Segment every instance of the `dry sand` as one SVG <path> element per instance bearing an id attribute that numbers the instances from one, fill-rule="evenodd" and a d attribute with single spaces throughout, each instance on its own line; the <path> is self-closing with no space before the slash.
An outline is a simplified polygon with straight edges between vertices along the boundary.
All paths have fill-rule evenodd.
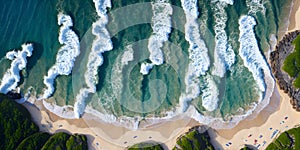
<path id="1" fill-rule="evenodd" d="M 291 31 L 300 30 L 300 8 L 299 10 L 300 5 L 300 1 L 298 0 L 294 0 L 294 4 L 291 12 L 290 20 L 289 29 L 288 27 L 289 32 Z"/>

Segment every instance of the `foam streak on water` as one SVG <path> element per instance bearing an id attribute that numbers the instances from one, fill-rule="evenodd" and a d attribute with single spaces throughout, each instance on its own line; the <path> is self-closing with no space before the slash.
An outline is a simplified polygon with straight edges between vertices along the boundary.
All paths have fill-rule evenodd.
<path id="1" fill-rule="evenodd" d="M 231 45 L 228 42 L 228 38 L 226 34 L 225 30 L 227 19 L 227 13 L 225 12 L 225 8 L 228 4 L 233 5 L 233 1 L 225 1 L 222 0 L 218 1 L 213 1 L 212 6 L 215 13 L 214 14 L 215 23 L 214 28 L 215 34 L 215 41 L 216 43 L 214 53 L 214 65 L 213 69 L 212 74 L 221 77 L 223 77 L 226 71 L 226 70 L 230 70 L 231 66 L 234 64 L 235 60 L 235 55 Z"/>
<path id="2" fill-rule="evenodd" d="M 149 58 L 152 63 L 153 64 L 144 64 L 141 66 L 141 70 L 140 72 L 144 75 L 148 74 L 149 70 L 151 69 L 153 65 L 159 65 L 163 64 L 164 60 L 163 52 L 162 51 L 163 43 L 167 41 L 169 37 L 169 35 L 171 31 L 171 22 L 172 8 L 170 4 L 169 5 L 168 0 L 156 0 L 156 1 L 152 3 L 152 8 L 153 12 L 152 23 L 153 34 L 150 36 L 148 44 L 148 49 L 150 53 L 150 57 Z"/>
<path id="3" fill-rule="evenodd" d="M 215 111 L 213 110 L 217 109 L 219 100 L 218 96 L 219 94 L 218 88 L 216 84 L 212 78 L 212 76 L 207 75 L 209 76 L 204 77 L 204 82 L 201 87 L 202 96 L 202 105 L 206 110 L 211 111 Z"/>
<path id="4" fill-rule="evenodd" d="M 197 76 L 204 75 L 209 68 L 210 64 L 210 60 L 208 56 L 208 50 L 204 42 L 201 38 L 198 24 L 196 21 L 198 17 L 198 13 L 197 2 L 196 0 L 181 0 L 182 5 L 184 12 L 186 16 L 185 33 L 185 38 L 189 43 L 190 44 L 189 51 L 189 57 L 194 70 L 194 74 Z"/>
<path id="5" fill-rule="evenodd" d="M 117 60 L 113 68 L 111 69 L 113 69 L 111 77 L 113 80 L 111 82 L 113 90 L 118 94 L 122 92 L 123 86 L 122 82 L 123 78 L 122 71 L 127 64 L 128 66 L 128 63 L 134 60 L 134 51 L 132 45 L 129 45 L 125 47 L 124 52 L 121 56 L 118 56 L 116 60 Z"/>
<path id="6" fill-rule="evenodd" d="M 250 16 L 242 16 L 239 20 L 239 27 L 240 33 L 239 38 L 240 46 L 239 50 L 239 54 L 243 60 L 245 65 L 253 75 L 254 78 L 257 83 L 259 88 L 262 92 L 266 90 L 263 70 L 269 70 L 269 68 L 259 49 L 257 41 L 255 35 L 254 31 L 254 27 L 256 24 L 256 22 L 254 18 Z"/>
<path id="7" fill-rule="evenodd" d="M 199 78 L 201 75 L 205 75 L 206 71 L 209 69 L 210 61 L 209 57 L 208 56 L 208 50 L 204 42 L 201 38 L 198 24 L 196 21 L 198 17 L 198 13 L 197 2 L 196 0 L 181 0 L 182 7 L 186 16 L 185 33 L 185 38 L 189 43 L 190 44 L 189 51 L 189 58 L 190 60 L 187 72 L 185 76 L 185 81 L 186 89 L 185 93 L 181 94 L 180 98 L 179 99 L 180 104 L 179 107 L 179 111 L 186 111 L 189 105 L 188 106 L 188 101 L 190 101 L 195 98 L 199 96 L 200 92 L 199 82 Z"/>
<path id="8" fill-rule="evenodd" d="M 27 63 L 27 58 L 25 57 L 31 57 L 33 49 L 33 45 L 29 43 L 30 44 L 23 44 L 22 46 L 22 50 L 20 51 L 15 51 L 15 50 L 7 52 L 6 57 L 6 59 L 12 60 L 10 68 L 6 71 L 1 81 L 0 90 L 0 92 L 5 94 L 9 92 L 10 91 L 15 90 L 18 85 L 18 83 L 20 80 L 20 71 L 24 69 L 26 67 Z"/>
<path id="9" fill-rule="evenodd" d="M 42 95 L 42 99 L 49 98 L 53 93 L 55 89 L 55 87 L 53 86 L 55 79 L 58 75 L 69 75 L 72 71 L 72 69 L 74 65 L 75 59 L 80 53 L 80 45 L 78 36 L 76 34 L 71 28 L 73 24 L 71 17 L 67 15 L 60 13 L 58 15 L 58 25 L 61 25 L 59 33 L 59 38 L 58 36 L 59 43 L 63 45 L 58 51 L 55 64 L 48 70 L 48 72 L 47 76 L 44 76 L 44 84 L 46 85 L 46 89 L 44 90 L 44 94 Z"/>
<path id="10" fill-rule="evenodd" d="M 261 13 L 265 14 L 265 8 L 263 3 L 262 0 L 246 0 L 246 4 L 249 9 L 249 10 L 248 14 L 250 15 L 254 15 L 258 12 L 263 12 Z"/>
<path id="11" fill-rule="evenodd" d="M 85 82 L 87 87 L 80 89 L 79 93 L 76 97 L 76 101 L 74 105 L 74 109 L 75 117 L 79 119 L 80 116 L 84 111 L 86 105 L 85 103 L 85 99 L 88 95 L 90 93 L 95 93 L 96 91 L 96 86 L 95 86 L 98 82 L 98 67 L 102 65 L 104 60 L 102 55 L 105 51 L 109 51 L 113 49 L 113 47 L 112 43 L 110 39 L 110 35 L 108 31 L 105 26 L 108 23 L 107 8 L 111 8 L 111 1 L 109 0 L 93 0 L 99 19 L 95 22 L 93 23 L 93 27 L 92 32 L 96 37 L 93 42 L 92 45 L 91 51 L 88 58 L 87 69 L 84 75 L 85 79 Z"/>

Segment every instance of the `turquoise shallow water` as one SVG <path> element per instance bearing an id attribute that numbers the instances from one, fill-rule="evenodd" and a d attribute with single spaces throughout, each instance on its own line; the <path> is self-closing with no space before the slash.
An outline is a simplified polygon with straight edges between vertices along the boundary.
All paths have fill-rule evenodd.
<path id="1" fill-rule="evenodd" d="M 163 47 L 165 53 L 170 56 L 169 63 L 154 67 L 149 76 L 144 76 L 139 73 L 142 62 L 148 62 L 147 40 L 153 32 L 149 21 L 123 29 L 112 36 L 113 50 L 103 54 L 104 62 L 98 71 L 99 78 L 96 95 L 91 95 L 87 102 L 88 106 L 93 108 L 102 113 L 114 114 L 116 116 L 140 116 L 144 117 L 155 116 L 165 116 L 164 112 L 173 110 L 178 105 L 180 93 L 184 92 L 184 81 L 185 69 L 188 63 L 188 49 L 189 45 L 184 36 L 184 29 L 185 17 L 174 10 L 172 18 L 177 20 L 173 22 L 172 31 L 169 36 L 169 40 Z M 43 79 L 49 69 L 55 62 L 56 55 L 59 48 L 58 37 L 59 26 L 57 24 L 57 13 L 62 12 L 72 17 L 74 25 L 73 29 L 81 40 L 81 54 L 76 61 L 72 76 L 58 76 L 54 84 L 56 89 L 51 101 L 60 106 L 68 105 L 73 106 L 75 97 L 83 83 L 83 76 L 88 55 L 94 37 L 90 30 L 93 22 L 98 18 L 92 1 L 76 1 L 70 0 L 60 1 L 32 0 L 24 1 L 12 0 L 1 2 L 0 11 L 0 33 L 1 37 L 0 41 L 1 49 L 0 58 L 4 57 L 9 50 L 20 47 L 24 42 L 32 42 L 34 46 L 33 56 L 29 58 L 26 70 L 21 72 L 22 79 L 20 83 L 23 95 L 31 86 L 35 95 L 40 95 L 45 87 Z M 241 114 L 240 107 L 245 112 L 253 102 L 257 102 L 259 91 L 250 71 L 245 67 L 241 58 L 238 54 L 239 44 L 239 27 L 238 20 L 242 15 L 246 15 L 249 11 L 245 0 L 236 0 L 233 6 L 224 7 L 228 17 L 225 30 L 228 36 L 228 41 L 232 46 L 236 57 L 236 61 L 231 71 L 227 71 L 224 78 L 212 76 L 219 90 L 219 107 L 213 112 L 207 111 L 202 105 L 201 92 L 199 97 L 190 102 L 201 114 L 228 119 L 228 116 Z M 271 34 L 278 35 L 285 22 L 291 1 L 273 0 L 263 0 L 265 13 L 259 11 L 252 16 L 256 19 L 255 35 L 262 54 L 268 52 Z M 214 58 L 214 38 L 215 34 L 213 26 L 216 22 L 213 18 L 212 4 L 207 0 L 198 0 L 199 17 L 197 23 L 201 24 L 200 30 L 209 51 L 209 55 L 212 62 Z M 124 19 L 123 25 L 138 18 L 148 19 L 152 17 L 152 13 L 140 13 L 148 9 L 142 10 L 136 8 L 132 14 L 124 15 L 120 18 L 115 15 L 110 16 L 108 26 L 110 33 L 122 25 L 120 19 Z M 129 62 L 122 70 L 122 74 L 116 74 L 116 69 L 120 64 L 120 59 L 127 49 L 131 45 L 135 57 L 140 62 Z M 138 0 L 128 1 L 112 0 L 112 7 L 108 12 L 113 12 L 130 4 L 135 4 L 141 2 L 151 2 Z M 1 59 L 0 77 L 4 74 L 10 63 L 7 59 Z M 164 83 L 168 90 L 164 91 L 160 82 L 150 82 L 156 78 Z M 180 1 L 171 0 L 171 4 L 181 7 Z M 150 83 L 159 93 L 151 93 Z M 124 88 L 116 88 L 114 83 L 120 83 Z M 200 77 L 200 85 L 205 87 L 205 82 Z M 115 79 L 113 75 L 123 78 L 120 82 Z M 134 111 L 138 108 L 143 112 Z M 207 73 L 211 75 L 212 69 Z M 153 101 L 148 99 L 155 97 Z M 133 100 L 138 100 L 135 104 Z M 149 108 L 157 108 L 152 110 Z"/>

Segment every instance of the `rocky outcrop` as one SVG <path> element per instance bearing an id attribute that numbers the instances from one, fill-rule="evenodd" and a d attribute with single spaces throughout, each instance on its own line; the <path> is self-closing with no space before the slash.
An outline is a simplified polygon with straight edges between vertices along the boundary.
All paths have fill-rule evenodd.
<path id="1" fill-rule="evenodd" d="M 287 73 L 282 70 L 282 68 L 284 61 L 289 54 L 294 51 L 294 46 L 292 43 L 297 36 L 300 35 L 300 31 L 295 31 L 290 33 L 289 33 L 283 37 L 283 39 L 277 44 L 276 49 L 276 50 L 271 53 L 270 56 L 270 60 L 272 71 L 278 83 L 280 89 L 287 93 L 291 99 L 290 102 L 295 110 L 300 111 L 300 89 L 296 88 L 293 86 L 293 82 L 295 78 L 290 77 Z"/>

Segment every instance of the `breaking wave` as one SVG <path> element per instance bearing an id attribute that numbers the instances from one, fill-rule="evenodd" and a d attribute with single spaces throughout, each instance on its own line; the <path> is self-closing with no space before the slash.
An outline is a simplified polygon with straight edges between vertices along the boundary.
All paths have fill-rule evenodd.
<path id="1" fill-rule="evenodd" d="M 199 26 L 196 21 L 198 17 L 198 14 L 197 1 L 189 0 L 181 0 L 182 7 L 184 11 L 186 17 L 185 30 L 185 39 L 189 42 L 190 46 L 188 50 L 189 52 L 189 57 L 190 61 L 188 67 L 187 72 L 185 76 L 185 81 L 186 89 L 185 93 L 182 93 L 179 99 L 179 111 L 183 112 L 186 111 L 189 106 L 188 102 L 195 98 L 199 96 L 200 92 L 199 81 L 200 83 L 199 78 L 201 75 L 205 75 L 206 72 L 209 68 L 210 64 L 210 60 L 208 54 L 208 50 L 204 42 L 201 38 L 199 28 Z"/>
<path id="2" fill-rule="evenodd" d="M 55 64 L 48 70 L 48 72 L 47 76 L 44 76 L 44 83 L 46 86 L 46 90 L 45 88 L 44 93 L 41 98 L 44 99 L 50 97 L 53 93 L 55 89 L 54 85 L 55 78 L 59 75 L 69 75 L 72 71 L 72 67 L 73 69 L 75 59 L 80 53 L 80 45 L 78 36 L 76 34 L 71 28 L 73 24 L 71 17 L 67 15 L 60 13 L 58 15 L 58 25 L 60 25 L 59 38 L 58 36 L 59 43 L 63 45 L 58 51 Z"/>
<path id="3" fill-rule="evenodd" d="M 212 74 L 221 77 L 223 77 L 226 71 L 226 70 L 230 70 L 231 66 L 235 63 L 235 55 L 231 45 L 228 42 L 228 38 L 226 33 L 225 30 L 227 19 L 227 13 L 225 12 L 225 8 L 228 4 L 233 5 L 233 1 L 224 1 L 220 0 L 222 1 L 214 1 L 212 6 L 215 13 L 213 14 L 215 21 L 214 30 L 216 35 L 215 36 L 215 40 L 214 61 L 214 65 L 213 69 Z"/>
<path id="4" fill-rule="evenodd" d="M 150 70 L 151 70 L 153 65 L 159 65 L 163 64 L 164 60 L 164 59 L 163 53 L 161 49 L 163 47 L 163 43 L 167 41 L 169 37 L 168 37 L 171 31 L 171 21 L 172 9 L 171 5 L 167 2 L 169 0 L 158 0 L 152 3 L 153 16 L 152 19 L 152 24 L 153 34 L 150 36 L 148 44 L 148 49 L 150 53 L 150 57 L 149 58 L 152 63 L 153 64 L 142 64 L 142 67 L 140 72 L 144 75 L 148 74 Z"/>
<path id="5" fill-rule="evenodd" d="M 259 49 L 257 41 L 255 35 L 254 31 L 254 27 L 256 24 L 256 22 L 254 18 L 250 16 L 242 16 L 239 20 L 239 27 L 240 33 L 239 38 L 240 46 L 239 50 L 239 54 L 243 60 L 245 65 L 253 75 L 254 78 L 257 83 L 259 88 L 262 92 L 266 90 L 264 79 L 264 75 L 263 70 L 269 70 L 269 68 Z"/>
<path id="6" fill-rule="evenodd" d="M 209 68 L 210 64 L 210 60 L 208 54 L 208 50 L 204 42 L 201 38 L 199 29 L 199 25 L 197 23 L 198 14 L 197 1 L 191 0 L 181 0 L 182 5 L 184 12 L 186 16 L 185 33 L 185 38 L 189 43 L 190 44 L 189 51 L 189 57 L 194 70 L 194 74 L 197 76 L 204 75 Z"/>
<path id="7" fill-rule="evenodd" d="M 30 43 L 27 44 L 23 44 L 22 46 L 22 50 L 20 51 L 15 51 L 15 50 L 7 52 L 6 56 L 6 60 L 7 59 L 12 61 L 11 64 L 10 68 L 6 71 L 1 81 L 0 90 L 0 92 L 6 94 L 10 91 L 15 90 L 18 85 L 18 83 L 20 80 L 20 71 L 26 68 L 27 62 L 27 58 L 25 57 L 32 57 L 33 45 Z"/>
<path id="8" fill-rule="evenodd" d="M 204 77 L 204 83 L 202 83 L 200 89 L 201 87 L 202 97 L 202 105 L 205 109 L 209 111 L 213 111 L 217 109 L 218 107 L 219 97 L 218 99 L 219 93 L 219 91 L 217 86 L 212 77 L 213 76 L 208 75 Z"/>
<path id="9" fill-rule="evenodd" d="M 109 0 L 93 0 L 99 19 L 95 22 L 93 23 L 92 32 L 96 37 L 93 42 L 92 46 L 91 51 L 88 58 L 87 69 L 84 75 L 85 78 L 85 82 L 87 87 L 80 89 L 79 93 L 76 97 L 76 101 L 74 105 L 74 109 L 75 117 L 79 118 L 84 111 L 85 107 L 85 100 L 89 93 L 95 93 L 96 91 L 96 86 L 95 86 L 98 82 L 98 67 L 102 65 L 104 60 L 102 55 L 105 51 L 109 51 L 113 49 L 113 47 L 112 43 L 110 39 L 110 35 L 108 31 L 105 27 L 108 22 L 108 16 L 106 15 L 107 11 L 107 8 L 111 8 L 111 1 Z"/>

